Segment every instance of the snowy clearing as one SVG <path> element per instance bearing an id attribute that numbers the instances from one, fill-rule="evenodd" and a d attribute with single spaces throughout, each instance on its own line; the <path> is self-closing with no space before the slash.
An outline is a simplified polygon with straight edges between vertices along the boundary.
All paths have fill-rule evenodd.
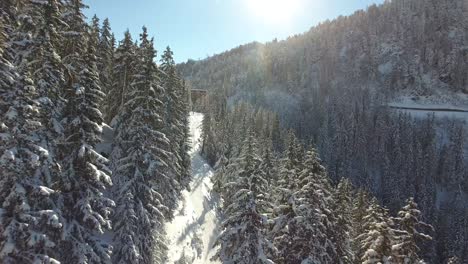
<path id="1" fill-rule="evenodd" d="M 216 253 L 212 248 L 215 241 L 219 233 L 219 219 L 217 218 L 216 209 L 219 200 L 211 195 L 212 185 L 211 179 L 213 171 L 200 155 L 201 126 L 203 118 L 203 114 L 192 112 L 190 116 L 190 133 L 192 145 L 190 154 L 192 159 L 192 172 L 193 178 L 190 191 L 183 191 L 181 200 L 172 222 L 166 224 L 166 230 L 169 241 L 168 264 L 177 263 L 220 263 L 209 259 Z"/>

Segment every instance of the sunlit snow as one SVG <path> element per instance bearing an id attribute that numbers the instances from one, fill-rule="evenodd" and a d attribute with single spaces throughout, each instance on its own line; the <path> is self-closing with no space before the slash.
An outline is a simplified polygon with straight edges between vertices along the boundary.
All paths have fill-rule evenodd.
<path id="1" fill-rule="evenodd" d="M 173 221 L 167 224 L 166 229 L 169 241 L 168 264 L 176 263 L 180 260 L 185 258 L 186 263 L 202 264 L 203 263 L 220 263 L 209 259 L 216 253 L 212 248 L 219 231 L 219 223 L 216 212 L 217 198 L 211 195 L 212 185 L 211 178 L 213 175 L 213 171 L 200 155 L 200 148 L 201 128 L 203 115 L 199 113 L 191 113 L 190 118 L 190 131 L 192 146 L 190 154 L 192 159 L 192 170 L 193 180 L 190 186 L 190 191 L 183 191 L 179 207 L 176 211 Z"/>

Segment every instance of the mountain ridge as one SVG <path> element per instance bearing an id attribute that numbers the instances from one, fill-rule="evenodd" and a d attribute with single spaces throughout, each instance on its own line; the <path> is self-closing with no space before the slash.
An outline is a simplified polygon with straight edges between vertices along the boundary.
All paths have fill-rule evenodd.
<path id="1" fill-rule="evenodd" d="M 325 95 L 329 89 L 340 89 L 347 86 L 372 87 L 390 97 L 414 97 L 423 101 L 436 102 L 450 102 L 456 105 L 462 105 L 468 103 L 468 37 L 466 28 L 468 24 L 468 3 L 462 0 L 446 1 L 395 0 L 386 2 L 380 5 L 371 5 L 365 10 L 359 10 L 349 16 L 341 16 L 333 20 L 321 23 L 302 34 L 298 34 L 281 41 L 274 40 L 268 43 L 252 42 L 199 61 L 190 60 L 177 66 L 179 71 L 193 87 L 213 90 L 224 87 L 230 95 L 246 89 L 255 77 L 262 87 L 272 89 L 266 86 L 276 86 L 274 90 L 297 92 L 309 88 L 321 90 Z"/>

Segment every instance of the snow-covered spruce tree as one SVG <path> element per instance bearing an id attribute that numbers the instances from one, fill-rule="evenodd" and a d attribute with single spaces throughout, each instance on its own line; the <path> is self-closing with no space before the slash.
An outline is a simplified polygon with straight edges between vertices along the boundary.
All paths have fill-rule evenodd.
<path id="1" fill-rule="evenodd" d="M 379 205 L 376 199 L 373 199 L 370 204 L 367 210 L 367 213 L 363 220 L 364 232 L 356 238 L 361 242 L 361 247 L 363 252 L 363 256 L 355 256 L 360 258 L 363 264 L 393 263 L 397 263 L 397 260 L 392 249 L 398 240 L 398 231 L 392 228 L 393 225 L 386 209 Z"/>
<path id="2" fill-rule="evenodd" d="M 181 166 L 181 183 L 182 187 L 189 188 L 189 184 L 191 180 L 191 158 L 189 154 L 191 144 L 190 143 L 190 128 L 189 119 L 190 111 L 188 101 L 188 91 L 186 87 L 185 82 L 182 81 L 181 88 L 182 86 L 182 91 L 180 101 L 182 105 L 182 115 L 181 120 L 182 132 L 182 136 L 179 142 L 178 141 L 179 150 L 178 150 L 181 161 L 180 168 Z"/>
<path id="3" fill-rule="evenodd" d="M 137 47 L 133 42 L 130 32 L 127 30 L 124 35 L 124 39 L 120 43 L 115 52 L 114 59 L 113 73 L 111 77 L 111 82 L 105 104 L 105 119 L 106 123 L 111 124 L 114 117 L 121 112 L 121 109 L 128 99 L 126 96 L 130 93 L 130 88 L 136 72 L 135 69 L 137 65 L 136 51 Z"/>
<path id="4" fill-rule="evenodd" d="M 32 49 L 34 44 L 34 35 L 36 27 L 32 24 L 35 19 L 41 19 L 40 8 L 29 3 L 24 8 L 18 11 L 22 18 L 15 27 L 7 28 L 4 20 L 4 16 L 0 17 L 0 33 L 2 41 L 0 49 L 0 114 L 1 118 L 0 127 L 0 251 L 0 263 L 55 263 L 56 249 L 62 225 L 54 205 L 55 191 L 51 189 L 51 181 L 41 173 L 48 163 L 49 153 L 41 144 L 42 129 L 41 116 L 45 110 L 40 103 L 38 90 L 31 76 L 31 66 L 29 53 L 18 57 L 18 52 Z M 10 36 L 7 32 L 12 33 L 15 41 L 24 40 L 22 44 L 8 45 Z M 18 58 L 16 67 L 9 62 L 9 58 Z"/>
<path id="5" fill-rule="evenodd" d="M 338 259 L 334 261 L 338 263 L 349 264 L 353 263 L 354 255 L 351 246 L 352 217 L 352 203 L 353 193 L 352 186 L 348 179 L 342 178 L 333 193 L 332 209 L 336 217 L 336 223 L 334 229 L 336 235 L 333 237 L 333 241 L 336 248 Z"/>
<path id="6" fill-rule="evenodd" d="M 404 231 L 399 237 L 399 243 L 394 246 L 393 250 L 398 259 L 397 263 L 420 263 L 421 260 L 418 254 L 420 250 L 417 243 L 426 240 L 432 240 L 432 237 L 419 231 L 420 228 L 434 229 L 431 226 L 425 223 L 420 220 L 421 214 L 413 198 L 407 199 L 407 204 L 398 212 L 398 216 L 394 220 L 399 230 Z"/>
<path id="7" fill-rule="evenodd" d="M 225 181 L 228 165 L 229 167 L 229 159 L 222 152 L 221 156 L 215 166 L 214 165 L 215 172 L 212 178 L 213 186 L 213 191 L 217 193 L 222 194 L 223 192 L 223 187 L 226 182 Z"/>
<path id="8" fill-rule="evenodd" d="M 282 139 L 280 122 L 278 114 L 277 116 L 276 114 L 272 125 L 271 134 L 271 138 L 273 145 L 275 151 L 279 152 L 283 150 L 283 144 Z"/>
<path id="9" fill-rule="evenodd" d="M 113 75 L 114 62 L 114 58 L 115 40 L 111 30 L 109 19 L 105 18 L 100 29 L 100 35 L 98 47 L 97 52 L 98 62 L 97 60 L 98 71 L 99 71 L 102 90 L 104 93 L 108 94 L 111 88 Z"/>
<path id="10" fill-rule="evenodd" d="M 187 171 L 182 171 L 182 155 L 180 146 L 184 141 L 184 130 L 183 117 L 187 114 L 184 110 L 184 104 L 182 96 L 183 89 L 181 81 L 177 74 L 175 62 L 173 58 L 173 53 L 168 46 L 162 55 L 160 68 L 162 72 L 161 75 L 161 80 L 162 84 L 165 89 L 165 97 L 163 102 L 165 107 L 164 120 L 165 127 L 164 132 L 167 136 L 170 142 L 170 149 L 174 159 L 171 163 L 171 175 L 181 184 L 188 185 L 187 176 Z"/>
<path id="11" fill-rule="evenodd" d="M 294 191 L 292 207 L 294 214 L 287 226 L 287 231 L 282 238 L 275 238 L 283 253 L 277 263 L 338 263 L 335 247 L 333 243 L 333 229 L 336 221 L 331 211 L 331 187 L 328 181 L 324 167 L 321 165 L 315 150 L 307 151 L 304 167 L 304 170 L 300 172 L 296 181 L 298 187 L 297 191 Z"/>
<path id="12" fill-rule="evenodd" d="M 57 32 L 57 28 L 62 24 L 59 3 L 55 0 L 49 0 L 43 3 L 39 2 L 35 3 L 41 6 L 42 19 L 38 24 L 38 30 L 34 37 L 34 47 L 31 52 L 33 58 L 31 64 L 34 69 L 33 79 L 37 85 L 39 97 L 38 102 L 43 110 L 40 117 L 43 125 L 38 133 L 41 140 L 41 146 L 49 152 L 40 170 L 41 176 L 48 185 L 52 186 L 59 181 L 60 175 L 60 167 L 57 155 L 58 148 L 56 139 L 62 137 L 63 129 L 60 123 L 63 113 L 65 102 L 63 97 L 65 81 L 63 70 L 63 64 L 61 58 L 57 53 L 56 47 L 61 40 L 61 35 Z"/>
<path id="13" fill-rule="evenodd" d="M 211 111 L 205 114 L 202 125 L 202 147 L 201 152 L 204 157 L 210 165 L 214 166 L 217 160 L 217 145 L 216 134 L 214 130 L 215 124 L 215 120 L 212 116 Z"/>
<path id="14" fill-rule="evenodd" d="M 272 244 L 267 239 L 263 231 L 266 223 L 266 217 L 259 212 L 259 208 L 264 201 L 266 191 L 267 182 L 263 174 L 259 168 L 261 161 L 257 152 L 258 152 L 253 134 L 249 134 L 243 145 L 243 149 L 239 158 L 235 161 L 238 165 L 239 170 L 236 173 L 235 181 L 226 183 L 226 188 L 231 188 L 236 190 L 230 200 L 235 202 L 225 204 L 224 212 L 227 218 L 222 225 L 224 229 L 218 238 L 215 244 L 220 246 L 215 258 L 220 260 L 224 263 L 249 264 L 266 263 L 274 263 L 266 255 L 266 251 L 274 251 Z"/>
<path id="15" fill-rule="evenodd" d="M 262 145 L 262 159 L 261 168 L 264 173 L 266 178 L 272 187 L 277 180 L 278 175 L 277 174 L 277 167 L 275 154 L 274 154 L 272 141 L 269 139 L 265 139 L 263 144 Z"/>
<path id="16" fill-rule="evenodd" d="M 131 91 L 126 98 L 129 99 L 120 110 L 118 118 L 119 122 L 116 127 L 116 140 L 122 150 L 122 154 L 118 161 L 114 162 L 114 176 L 116 184 L 113 193 L 118 205 L 113 215 L 114 223 L 114 250 L 113 263 L 136 263 L 140 264 L 163 263 L 163 258 L 165 253 L 163 224 L 169 211 L 166 204 L 175 204 L 176 197 L 173 180 L 167 176 L 169 156 L 168 150 L 169 142 L 165 135 L 161 132 L 163 128 L 163 104 L 159 99 L 162 93 L 157 74 L 157 67 L 153 60 L 156 54 L 152 40 L 148 40 L 147 28 L 143 28 L 140 46 L 138 50 L 137 67 Z"/>
<path id="17" fill-rule="evenodd" d="M 352 230 L 351 234 L 352 240 L 351 246 L 354 254 L 354 264 L 362 264 L 361 258 L 364 254 L 365 250 L 361 246 L 362 241 L 364 237 L 360 235 L 366 231 L 363 224 L 370 204 L 369 198 L 366 192 L 362 190 L 359 190 L 354 198 L 352 208 Z"/>
<path id="18" fill-rule="evenodd" d="M 268 183 L 266 189 L 271 190 L 275 183 L 277 178 L 277 169 L 273 152 L 272 148 L 273 148 L 271 141 L 268 139 L 263 140 L 261 158 L 260 169 L 263 174 L 265 179 Z M 265 193 L 265 201 L 259 209 L 262 213 L 266 214 L 271 218 L 273 211 L 273 206 L 274 208 L 272 195 L 269 191 Z"/>
<path id="19" fill-rule="evenodd" d="M 296 216 L 293 208 L 294 202 L 294 193 L 297 187 L 299 174 L 303 165 L 299 163 L 299 156 L 302 155 L 302 150 L 298 147 L 299 143 L 293 133 L 290 130 L 288 137 L 287 149 L 285 151 L 284 158 L 280 160 L 280 165 L 278 179 L 272 191 L 276 202 L 273 214 L 273 219 L 274 223 L 272 229 L 269 234 L 278 249 L 278 257 L 277 262 L 281 263 L 287 259 L 288 251 L 287 245 L 289 245 L 292 238 L 290 237 L 288 227 L 293 218 Z"/>
<path id="20" fill-rule="evenodd" d="M 110 263 L 111 246 L 102 241 L 98 236 L 111 227 L 109 216 L 114 202 L 102 194 L 111 183 L 111 172 L 107 166 L 108 160 L 95 151 L 95 146 L 101 140 L 101 136 L 103 119 L 98 107 L 105 95 L 100 91 L 99 78 L 97 71 L 95 52 L 97 40 L 91 36 L 87 37 L 83 27 L 82 32 L 78 32 L 80 44 L 71 49 L 77 52 L 70 55 L 71 78 L 67 87 L 66 94 L 67 104 L 62 122 L 64 129 L 64 136 L 61 142 L 61 154 L 63 170 L 60 186 L 62 197 L 60 205 L 65 226 L 62 240 L 60 246 L 61 260 L 65 263 Z M 81 6 L 78 0 L 75 7 Z M 78 7 L 73 11 L 81 12 Z M 78 13 L 74 17 L 82 17 Z"/>
<path id="21" fill-rule="evenodd" d="M 99 44 L 100 34 L 100 21 L 96 14 L 94 15 L 91 20 L 91 24 L 89 26 L 89 34 L 90 34 L 92 38 L 96 39 L 98 42 Z M 97 63 L 96 63 L 97 65 L 99 64 Z M 98 59 L 97 60 L 98 62 Z"/>
<path id="22" fill-rule="evenodd" d="M 447 261 L 446 263 L 449 264 L 461 264 L 461 262 L 458 257 L 450 257 Z"/>
<path id="23" fill-rule="evenodd" d="M 78 53 L 81 53 L 78 55 L 83 55 L 83 34 L 88 30 L 88 26 L 86 23 L 86 18 L 82 11 L 82 9 L 87 7 L 82 0 L 62 0 L 63 6 L 62 4 L 61 11 L 62 16 L 61 20 L 64 22 L 58 29 L 64 38 L 59 47 L 59 53 L 67 69 L 66 76 L 68 80 L 75 76 L 73 64 Z"/>

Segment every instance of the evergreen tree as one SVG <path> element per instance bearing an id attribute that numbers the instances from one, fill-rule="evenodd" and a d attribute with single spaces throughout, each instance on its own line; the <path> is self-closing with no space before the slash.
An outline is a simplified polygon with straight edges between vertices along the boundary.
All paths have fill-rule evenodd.
<path id="1" fill-rule="evenodd" d="M 353 239 L 352 240 L 352 249 L 354 253 L 354 263 L 358 264 L 362 263 L 361 258 L 364 254 L 365 250 L 361 247 L 362 241 L 365 237 L 361 236 L 365 231 L 365 227 L 363 223 L 365 222 L 365 218 L 367 214 L 367 210 L 369 207 L 370 202 L 367 193 L 360 189 L 357 193 L 356 197 L 354 197 L 352 209 L 352 231 L 351 235 Z"/>
<path id="2" fill-rule="evenodd" d="M 403 233 L 399 237 L 399 243 L 393 247 L 393 251 L 395 251 L 398 256 L 398 263 L 419 263 L 421 260 L 418 254 L 420 252 L 420 248 L 418 246 L 418 241 L 425 240 L 433 240 L 429 235 L 422 233 L 417 229 L 424 227 L 432 229 L 432 226 L 422 222 L 420 219 L 421 213 L 418 209 L 416 204 L 413 198 L 409 198 L 405 206 L 398 212 L 398 216 L 395 218 L 396 224 Z"/>
<path id="3" fill-rule="evenodd" d="M 187 172 L 182 170 L 182 155 L 185 154 L 181 152 L 180 144 L 183 144 L 184 136 L 184 126 L 183 119 L 186 114 L 182 96 L 183 89 L 181 81 L 177 75 L 175 62 L 173 58 L 173 53 L 168 46 L 162 56 L 161 61 L 162 79 L 161 77 L 162 84 L 165 89 L 165 96 L 164 100 L 165 108 L 164 120 L 165 126 L 164 132 L 169 137 L 171 152 L 174 158 L 174 159 L 171 163 L 172 166 L 171 170 L 174 176 L 180 184 L 181 183 L 188 184 L 187 177 Z"/>
<path id="4" fill-rule="evenodd" d="M 379 206 L 376 200 L 374 199 L 367 210 L 367 213 L 363 220 L 364 233 L 357 237 L 361 243 L 361 248 L 364 252 L 362 256 L 358 256 L 364 264 L 393 263 L 397 262 L 393 252 L 393 246 L 396 245 L 398 237 L 397 231 L 392 228 L 392 223 L 388 214 L 387 210 Z"/>
<path id="5" fill-rule="evenodd" d="M 181 125 L 182 129 L 182 135 L 178 143 L 179 148 L 178 152 L 181 159 L 180 163 L 181 171 L 181 183 L 182 187 L 189 188 L 189 184 L 191 180 L 191 158 L 189 154 L 190 150 L 190 133 L 189 118 L 190 112 L 188 102 L 188 92 L 185 86 L 185 83 L 182 83 L 182 91 L 180 101 L 181 106 L 182 110 Z"/>
<path id="6" fill-rule="evenodd" d="M 455 257 L 452 257 L 448 259 L 446 263 L 449 264 L 461 264 L 461 260 L 460 262 L 459 258 Z"/>
<path id="7" fill-rule="evenodd" d="M 267 183 L 262 173 L 259 169 L 260 162 L 255 141 L 253 135 L 249 134 L 246 140 L 240 157 L 236 161 L 240 169 L 234 182 L 227 183 L 226 187 L 235 189 L 236 191 L 230 199 L 235 202 L 227 204 L 224 210 L 227 218 L 223 223 L 223 231 L 216 241 L 216 245 L 220 245 L 220 248 L 215 257 L 225 263 L 251 264 L 258 263 L 273 263 L 265 254 L 266 250 L 274 251 L 272 245 L 267 239 L 263 232 L 266 222 L 266 217 L 259 212 L 259 207 L 264 201 Z"/>
<path id="8" fill-rule="evenodd" d="M 64 0 L 63 2 L 62 21 L 64 22 L 59 29 L 64 38 L 59 48 L 59 53 L 64 63 L 67 70 L 66 74 L 67 80 L 70 83 L 74 82 L 73 78 L 77 76 L 76 70 L 79 68 L 74 67 L 77 60 L 75 59 L 83 55 L 85 49 L 83 41 L 88 33 L 88 26 L 86 23 L 86 18 L 82 11 L 86 6 L 82 0 Z"/>
<path id="9" fill-rule="evenodd" d="M 35 139 L 41 126 L 38 115 L 41 109 L 36 103 L 37 91 L 30 76 L 28 67 L 24 65 L 18 74 L 12 64 L 2 56 L 0 56 L 0 100 L 1 117 L 0 129 L 1 133 L 0 158 L 0 263 L 33 263 L 42 262 L 57 263 L 54 250 L 57 245 L 57 236 L 60 232 L 62 225 L 57 214 L 53 210 L 53 196 L 55 192 L 46 185 L 37 173 L 47 155 L 47 151 L 42 148 Z"/>
<path id="10" fill-rule="evenodd" d="M 294 209 L 294 193 L 297 189 L 298 180 L 297 179 L 303 165 L 299 163 L 299 157 L 302 153 L 298 150 L 298 144 L 297 140 L 292 132 L 289 132 L 287 148 L 285 152 L 285 156 L 281 161 L 279 176 L 274 192 L 274 196 L 277 201 L 273 214 L 273 218 L 274 224 L 269 236 L 275 239 L 273 241 L 278 249 L 278 258 L 280 264 L 288 258 L 288 246 L 292 238 L 289 234 L 288 227 L 296 215 Z"/>
<path id="11" fill-rule="evenodd" d="M 331 263 L 337 260 L 336 253 L 336 249 L 333 243 L 333 239 L 332 230 L 336 221 L 331 213 L 331 187 L 329 183 L 323 167 L 320 163 L 316 153 L 313 149 L 307 153 L 303 171 L 298 175 L 297 186 L 300 186 L 294 194 L 293 203 L 294 216 L 287 225 L 287 231 L 283 238 L 278 239 L 274 242 L 281 242 L 277 245 L 283 250 L 283 254 L 278 263 Z"/>
<path id="12" fill-rule="evenodd" d="M 111 86 L 113 83 L 114 55 L 115 44 L 115 40 L 111 30 L 109 19 L 105 18 L 100 29 L 100 35 L 97 53 L 98 60 L 97 64 L 98 70 L 100 74 L 100 78 L 102 90 L 105 94 L 109 94 L 111 90 Z"/>
<path id="13" fill-rule="evenodd" d="M 215 137 L 214 125 L 215 121 L 209 111 L 204 117 L 202 127 L 202 146 L 201 153 L 202 153 L 204 157 L 211 166 L 215 165 L 217 157 L 217 141 Z"/>
<path id="14" fill-rule="evenodd" d="M 73 55 L 73 74 L 78 74 L 72 77 L 66 93 L 67 105 L 62 123 L 64 128 L 64 137 L 61 143 L 61 154 L 63 166 L 63 172 L 60 184 L 62 195 L 60 206 L 65 223 L 63 238 L 60 245 L 61 260 L 67 263 L 110 263 L 111 247 L 99 239 L 97 235 L 103 234 L 105 230 L 111 228 L 109 216 L 110 210 L 115 203 L 102 194 L 111 183 L 111 172 L 107 166 L 107 160 L 95 151 L 96 144 L 101 140 L 102 125 L 103 119 L 98 107 L 104 95 L 100 90 L 98 73 L 97 72 L 95 52 L 97 40 L 91 37 L 87 40 L 86 35 L 80 31 L 80 41 L 88 46 L 76 45 L 86 55 L 80 59 L 79 50 Z M 82 17 L 79 13 L 74 17 Z M 74 11 L 81 12 L 78 8 Z M 81 6 L 80 2 L 75 5 Z"/>
<path id="15" fill-rule="evenodd" d="M 43 92 L 41 81 L 38 89 L 31 75 L 33 68 L 33 51 L 37 52 L 42 34 L 37 31 L 43 29 L 40 25 L 36 26 L 34 22 L 40 23 L 46 19 L 42 14 L 46 4 L 34 3 L 25 3 L 17 14 L 21 19 L 16 27 L 7 27 L 4 15 L 0 18 L 2 43 L 0 49 L 1 78 L 0 85 L 0 113 L 4 121 L 0 123 L 1 136 L 0 159 L 1 182 L 0 209 L 0 231 L 2 238 L 0 244 L 0 262 L 5 263 L 19 263 L 56 262 L 56 248 L 62 226 L 59 220 L 60 215 L 55 206 L 55 200 L 57 193 L 51 189 L 52 185 L 51 175 L 48 170 L 58 166 L 54 161 L 53 151 L 43 144 L 44 132 L 43 122 L 48 120 L 41 118 L 53 109 L 46 107 L 44 103 L 48 99 Z M 7 41 L 12 37 L 12 45 L 6 46 Z M 16 67 L 10 63 L 9 58 L 16 63 Z"/>
<path id="16" fill-rule="evenodd" d="M 351 246 L 352 218 L 352 186 L 348 179 L 342 178 L 333 194 L 333 199 L 332 208 L 335 215 L 337 219 L 335 227 L 334 226 L 336 236 L 333 239 L 334 245 L 335 243 L 338 259 L 334 261 L 338 263 L 353 263 L 354 255 Z"/>
<path id="17" fill-rule="evenodd" d="M 105 119 L 106 123 L 111 124 L 114 117 L 121 112 L 123 106 L 128 99 L 127 97 L 130 92 L 130 87 L 133 82 L 133 78 L 137 72 L 136 71 L 137 61 L 136 52 L 136 48 L 132 40 L 132 38 L 128 30 L 125 33 L 124 38 L 120 43 L 115 52 L 115 58 L 112 78 L 111 88 L 109 88 L 108 95 L 105 105 Z"/>
<path id="18" fill-rule="evenodd" d="M 42 17 L 41 22 L 38 26 L 38 31 L 34 38 L 34 47 L 32 51 L 33 56 L 31 66 L 35 68 L 33 78 L 37 84 L 39 98 L 38 101 L 42 109 L 40 119 L 43 126 L 39 132 L 40 142 L 43 149 L 47 150 L 48 154 L 40 170 L 41 176 L 46 184 L 52 188 L 53 184 L 59 181 L 61 171 L 59 161 L 57 156 L 58 148 L 56 139 L 63 135 L 63 128 L 60 123 L 63 114 L 63 110 L 65 103 L 63 96 L 64 92 L 65 79 L 63 71 L 63 64 L 61 58 L 57 52 L 57 45 L 62 39 L 61 35 L 57 33 L 57 28 L 62 24 L 59 3 L 55 0 L 49 0 L 41 5 Z"/>
<path id="19" fill-rule="evenodd" d="M 163 127 L 163 104 L 159 99 L 162 92 L 158 81 L 156 65 L 153 60 L 156 54 L 153 45 L 153 41 L 148 39 L 147 28 L 143 28 L 140 47 L 138 51 L 138 67 L 132 83 L 132 92 L 128 95 L 129 99 L 121 109 L 118 120 L 116 141 L 122 149 L 122 156 L 115 164 L 115 173 L 116 185 L 114 192 L 118 205 L 113 216 L 115 226 L 114 240 L 115 246 L 113 263 L 162 263 L 165 250 L 163 224 L 168 211 L 167 204 L 172 205 L 176 198 L 173 180 L 166 175 L 169 157 L 167 150 L 169 142 L 165 135 L 161 132 Z"/>
<path id="20" fill-rule="evenodd" d="M 275 115 L 275 119 L 274 119 L 271 131 L 271 137 L 274 149 L 274 150 L 278 152 L 283 150 L 283 146 L 281 138 L 281 130 L 279 116 L 277 115 Z"/>
<path id="21" fill-rule="evenodd" d="M 92 17 L 91 24 L 89 30 L 91 32 L 89 32 L 92 38 L 98 40 L 99 43 L 100 37 L 100 21 L 96 14 Z M 97 63 L 96 63 L 97 65 L 99 64 Z"/>

